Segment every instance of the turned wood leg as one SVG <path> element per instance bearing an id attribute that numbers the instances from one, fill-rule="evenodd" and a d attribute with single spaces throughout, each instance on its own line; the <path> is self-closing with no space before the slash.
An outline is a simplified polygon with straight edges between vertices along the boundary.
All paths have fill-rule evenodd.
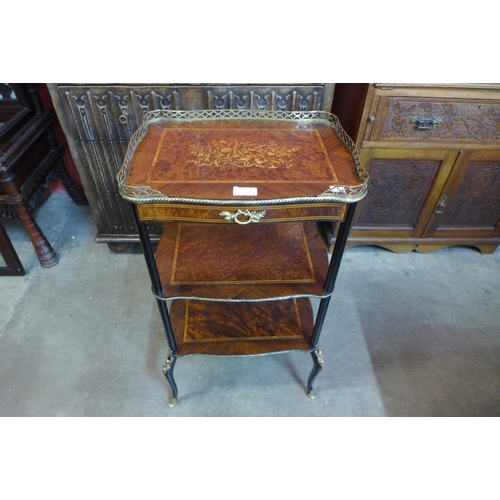
<path id="1" fill-rule="evenodd" d="M 29 208 L 25 202 L 14 205 L 16 210 L 30 237 L 41 266 L 47 268 L 55 266 L 60 259 L 41 230 L 33 217 Z"/>
<path id="2" fill-rule="evenodd" d="M 21 276 L 25 275 L 25 271 L 21 262 L 13 246 L 0 219 L 0 254 L 3 258 L 7 267 L 0 266 L 0 276 Z"/>

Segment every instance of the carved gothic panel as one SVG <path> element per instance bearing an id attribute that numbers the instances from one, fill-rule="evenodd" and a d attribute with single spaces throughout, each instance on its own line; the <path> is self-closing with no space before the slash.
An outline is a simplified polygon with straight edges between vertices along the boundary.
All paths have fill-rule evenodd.
<path id="1" fill-rule="evenodd" d="M 118 188 L 116 176 L 123 163 L 128 143 L 125 141 L 77 141 L 76 145 L 80 159 L 84 167 L 92 187 L 92 191 L 97 193 L 112 192 L 118 192 Z"/>
<path id="2" fill-rule="evenodd" d="M 99 193 L 96 198 L 98 210 L 95 215 L 95 220 L 98 234 L 101 238 L 106 236 L 119 235 L 136 235 L 137 231 L 135 222 L 130 204 L 124 200 L 118 193 Z M 148 228 L 151 234 L 157 235 L 161 234 L 161 225 L 157 223 L 149 223 Z"/>
<path id="3" fill-rule="evenodd" d="M 389 226 L 395 228 L 406 228 L 410 229 L 414 227 L 423 203 L 441 161 L 374 159 L 371 164 L 369 189 L 359 217 L 355 226 Z"/>
<path id="4" fill-rule="evenodd" d="M 452 140 L 459 141 L 500 141 L 500 104 L 496 103 L 472 102 L 455 102 L 451 101 L 439 102 L 433 102 L 409 99 L 405 100 L 388 99 L 388 108 L 380 137 L 382 139 Z M 414 121 L 419 120 L 434 120 L 438 122 L 426 130 L 420 130 Z"/>
<path id="5" fill-rule="evenodd" d="M 71 125 L 73 138 L 81 140 L 128 140 L 140 125 L 145 112 L 158 109 L 178 110 L 201 109 L 253 109 L 297 111 L 325 110 L 324 106 L 331 102 L 333 87 L 326 92 L 324 84 L 290 86 L 286 85 L 273 86 L 259 85 L 176 85 L 171 86 L 159 85 L 153 88 L 137 85 L 130 86 L 62 85 L 58 89 L 68 120 Z"/>
<path id="6" fill-rule="evenodd" d="M 208 109 L 244 109 L 290 111 L 303 111 L 322 110 L 322 95 L 318 90 L 310 91 L 303 91 L 291 90 L 279 93 L 273 90 L 269 92 L 263 91 L 256 92 L 252 90 L 247 91 L 243 90 L 235 92 L 231 91 L 220 93 L 209 91 L 207 92 L 208 102 Z"/>
<path id="7" fill-rule="evenodd" d="M 494 227 L 500 218 L 500 162 L 471 162 L 468 167 L 455 195 L 444 215 L 441 227 L 451 226 L 456 227 Z"/>
<path id="8" fill-rule="evenodd" d="M 164 96 L 153 90 L 143 90 L 103 91 L 98 93 L 84 88 L 74 87 L 62 87 L 60 91 L 65 103 L 66 111 L 77 139 L 84 140 L 129 140 L 140 125 L 144 113 L 156 109 L 179 109 L 179 95 L 174 91 Z"/>

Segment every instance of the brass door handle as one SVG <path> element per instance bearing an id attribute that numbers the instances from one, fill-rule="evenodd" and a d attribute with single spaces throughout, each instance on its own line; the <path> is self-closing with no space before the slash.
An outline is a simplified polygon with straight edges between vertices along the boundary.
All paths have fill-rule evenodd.
<path id="1" fill-rule="evenodd" d="M 438 125 L 443 121 L 440 119 L 434 119 L 432 118 L 428 119 L 414 118 L 410 120 L 410 122 L 415 124 L 417 129 L 422 130 L 432 130 L 434 125 Z"/>
<path id="2" fill-rule="evenodd" d="M 224 217 L 226 221 L 230 222 L 233 220 L 238 224 L 243 225 L 248 224 L 252 222 L 258 222 L 265 215 L 266 211 L 261 211 L 259 212 L 255 211 L 243 210 L 239 210 L 235 213 L 231 213 L 227 211 L 220 212 L 219 215 Z M 239 220 L 239 216 L 248 217 L 248 219 L 244 220 Z"/>

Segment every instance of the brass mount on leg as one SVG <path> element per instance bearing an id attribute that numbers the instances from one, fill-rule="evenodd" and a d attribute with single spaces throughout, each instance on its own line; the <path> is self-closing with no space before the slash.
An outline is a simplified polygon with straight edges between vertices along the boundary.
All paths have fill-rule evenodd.
<path id="1" fill-rule="evenodd" d="M 168 349 L 168 354 L 163 365 L 163 371 L 164 375 L 167 375 L 167 373 L 170 369 L 174 361 L 173 353 L 170 347 Z M 174 397 L 169 401 L 168 405 L 169 407 L 173 407 L 175 406 L 177 402 L 175 397 Z"/>

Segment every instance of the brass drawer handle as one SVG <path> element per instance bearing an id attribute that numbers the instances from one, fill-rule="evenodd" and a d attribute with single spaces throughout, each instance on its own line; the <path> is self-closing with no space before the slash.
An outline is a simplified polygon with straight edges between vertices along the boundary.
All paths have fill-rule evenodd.
<path id="1" fill-rule="evenodd" d="M 128 117 L 124 114 L 123 114 L 119 116 L 119 119 L 120 123 L 125 124 L 129 123 L 128 122 Z"/>
<path id="2" fill-rule="evenodd" d="M 261 211 L 259 212 L 255 211 L 243 210 L 239 210 L 233 214 L 227 211 L 220 212 L 219 215 L 224 217 L 226 221 L 230 222 L 233 220 L 237 223 L 243 225 L 253 222 L 258 222 L 265 215 L 266 211 Z M 240 220 L 239 217 L 242 216 L 249 218 L 246 220 Z"/>
<path id="3" fill-rule="evenodd" d="M 434 125 L 438 125 L 443 121 L 440 119 L 426 119 L 414 118 L 409 121 L 415 124 L 416 124 L 416 128 L 420 130 L 432 130 Z"/>

